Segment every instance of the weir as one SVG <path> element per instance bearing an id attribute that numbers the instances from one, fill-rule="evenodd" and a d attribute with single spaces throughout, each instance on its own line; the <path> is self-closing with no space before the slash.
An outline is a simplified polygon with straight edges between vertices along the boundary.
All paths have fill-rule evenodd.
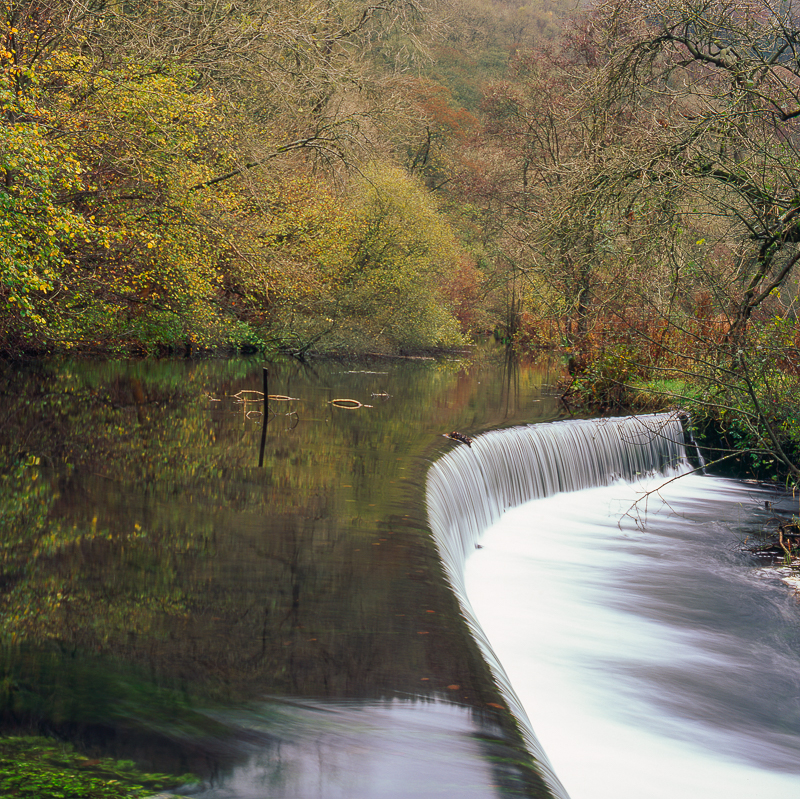
<path id="1" fill-rule="evenodd" d="M 693 470 L 686 453 L 684 430 L 679 413 L 669 413 L 593 420 L 570 420 L 492 431 L 473 438 L 472 446 L 460 445 L 434 463 L 427 476 L 426 501 L 430 525 L 449 580 L 459 600 L 463 614 L 511 710 L 520 723 L 525 741 L 553 795 L 562 799 L 569 797 L 538 741 L 526 713 L 470 606 L 464 583 L 464 569 L 467 556 L 474 551 L 481 534 L 501 517 L 506 510 L 535 499 L 651 475 L 675 476 Z"/>

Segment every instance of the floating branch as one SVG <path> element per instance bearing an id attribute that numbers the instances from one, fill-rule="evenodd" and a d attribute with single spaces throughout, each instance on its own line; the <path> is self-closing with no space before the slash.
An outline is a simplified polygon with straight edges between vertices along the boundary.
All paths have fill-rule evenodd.
<path id="1" fill-rule="evenodd" d="M 446 438 L 463 443 L 464 443 L 470 447 L 472 443 L 472 439 L 464 434 L 457 431 L 453 431 L 447 434 L 443 434 Z"/>
<path id="2" fill-rule="evenodd" d="M 370 405 L 364 404 L 356 400 L 350 399 L 334 399 L 328 403 L 336 407 L 347 409 L 371 408 L 374 406 Z"/>
<path id="3" fill-rule="evenodd" d="M 259 402 L 263 400 L 264 392 L 255 390 L 242 390 L 231 396 L 241 402 Z M 300 401 L 299 399 L 285 395 L 268 395 L 267 399 L 273 401 Z M 254 395 L 252 398 L 243 395 Z"/>
<path id="4" fill-rule="evenodd" d="M 242 390 L 231 396 L 241 402 L 259 402 L 263 400 L 264 394 L 263 392 L 254 390 Z M 254 395 L 252 396 L 244 396 L 246 395 Z"/>

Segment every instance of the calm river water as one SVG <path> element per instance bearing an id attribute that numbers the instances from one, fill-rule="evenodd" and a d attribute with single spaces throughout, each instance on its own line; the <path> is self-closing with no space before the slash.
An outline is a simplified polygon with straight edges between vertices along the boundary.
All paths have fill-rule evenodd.
<path id="1" fill-rule="evenodd" d="M 259 359 L 54 361 L 0 365 L 0 494 L 3 544 L 2 625 L 2 720 L 6 728 L 32 727 L 72 738 L 82 746 L 136 760 L 145 767 L 202 774 L 208 796 L 274 798 L 547 795 L 462 619 L 427 530 L 423 485 L 430 462 L 457 445 L 442 435 L 456 429 L 471 435 L 493 427 L 552 418 L 557 412 L 547 369 L 514 364 L 499 349 L 474 357 L 306 363 L 288 360 L 268 364 L 271 400 L 263 469 L 258 467 L 263 363 Z M 356 400 L 362 407 L 336 407 L 335 399 Z"/>
<path id="2" fill-rule="evenodd" d="M 263 468 L 258 468 L 263 364 L 258 360 L 48 362 L 0 366 L 0 499 L 3 504 L 2 719 L 6 728 L 34 727 L 71 738 L 89 750 L 135 759 L 144 767 L 200 773 L 206 799 L 391 799 L 405 797 L 551 796 L 546 762 L 537 771 L 524 748 L 526 729 L 507 710 L 507 697 L 481 656 L 431 540 L 424 485 L 431 464 L 460 445 L 442 436 L 454 430 L 468 434 L 554 419 L 558 414 L 548 369 L 509 361 L 501 350 L 469 358 L 269 363 L 270 408 Z M 616 512 L 642 489 L 626 484 L 560 495 L 511 510 L 467 562 L 466 592 L 561 781 L 573 799 L 746 796 L 790 799 L 789 786 L 800 785 L 799 613 L 787 587 L 760 579 L 736 541 L 764 520 L 762 496 L 744 484 L 698 476 L 670 500 L 669 510 L 618 526 Z M 735 778 L 720 783 L 726 766 Z"/>

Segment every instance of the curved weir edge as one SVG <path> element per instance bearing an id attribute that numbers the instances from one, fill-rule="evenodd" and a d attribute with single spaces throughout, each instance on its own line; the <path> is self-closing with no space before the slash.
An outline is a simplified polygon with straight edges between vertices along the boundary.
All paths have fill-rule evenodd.
<path id="1" fill-rule="evenodd" d="M 682 415 L 678 412 L 602 419 L 558 421 L 492 431 L 475 437 L 471 446 L 459 445 L 433 463 L 427 475 L 425 499 L 431 531 L 449 581 L 457 597 L 463 615 L 511 711 L 519 723 L 526 746 L 536 762 L 536 767 L 555 798 L 568 799 L 568 794 L 555 773 L 535 735 L 532 724 L 471 608 L 464 584 L 465 563 L 484 531 L 500 519 L 506 510 L 533 500 L 564 492 L 608 485 L 621 478 L 629 481 L 645 475 L 675 475 L 692 471 L 687 455 Z"/>

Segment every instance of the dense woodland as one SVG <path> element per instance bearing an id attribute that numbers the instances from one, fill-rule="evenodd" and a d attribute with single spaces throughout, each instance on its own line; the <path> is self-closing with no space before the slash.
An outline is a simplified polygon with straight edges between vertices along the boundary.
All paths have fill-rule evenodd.
<path id="1" fill-rule="evenodd" d="M 487 242 L 481 218 L 486 212 L 460 185 L 484 173 L 480 120 L 481 80 L 504 76 L 515 42 L 531 42 L 533 29 L 555 35 L 554 13 L 493 7 L 425 7 L 408 0 L 375 5 L 357 2 L 219 2 L 212 0 L 124 3 L 101 0 L 3 3 L 2 62 L 2 348 L 10 352 L 98 349 L 124 351 L 248 346 L 310 352 L 414 349 L 458 345 L 472 328 L 493 327 L 492 286 L 494 234 Z"/>
<path id="2" fill-rule="evenodd" d="M 571 377 L 564 400 L 601 409 L 679 401 L 711 412 L 723 444 L 754 468 L 797 476 L 798 266 L 800 259 L 800 19 L 789 2 L 734 0 L 611 0 L 587 6 L 556 0 L 519 5 L 501 0 L 389 0 L 380 4 L 350 0 L 143 0 L 3 0 L 0 39 L 2 134 L 0 142 L 0 349 L 10 356 L 59 352 L 162 353 L 224 348 L 315 353 L 419 351 L 463 346 L 472 336 L 493 332 L 521 352 L 552 350 L 566 357 Z"/>

